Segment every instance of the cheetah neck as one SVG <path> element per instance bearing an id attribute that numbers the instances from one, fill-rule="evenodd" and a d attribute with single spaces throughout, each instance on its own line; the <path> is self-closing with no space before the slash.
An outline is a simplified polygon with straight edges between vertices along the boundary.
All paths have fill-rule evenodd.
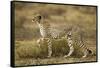
<path id="1" fill-rule="evenodd" d="M 47 25 L 43 24 L 38 24 L 40 31 L 41 36 L 44 38 L 48 36 L 48 34 L 49 30 L 48 32 L 49 27 Z"/>

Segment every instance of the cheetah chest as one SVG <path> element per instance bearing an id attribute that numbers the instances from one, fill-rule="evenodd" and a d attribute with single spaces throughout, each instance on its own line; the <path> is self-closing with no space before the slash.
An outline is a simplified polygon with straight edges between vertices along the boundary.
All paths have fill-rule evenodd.
<path id="1" fill-rule="evenodd" d="M 41 36 L 43 37 L 47 37 L 47 32 L 46 28 L 45 28 L 41 25 L 39 25 L 40 31 Z"/>

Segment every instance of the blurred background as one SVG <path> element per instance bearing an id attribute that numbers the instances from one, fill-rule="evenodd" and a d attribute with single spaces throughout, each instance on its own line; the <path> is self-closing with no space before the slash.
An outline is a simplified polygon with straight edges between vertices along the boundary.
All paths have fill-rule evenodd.
<path id="1" fill-rule="evenodd" d="M 39 38 L 40 36 L 39 30 L 37 24 L 32 22 L 32 18 L 37 14 L 41 14 L 44 18 L 44 20 L 48 21 L 48 23 L 49 23 L 53 26 L 59 26 L 63 28 L 62 25 L 65 25 L 66 26 L 70 24 L 75 25 L 80 25 L 84 30 L 86 34 L 86 37 L 90 38 L 95 39 L 96 35 L 96 7 L 90 6 L 82 6 L 66 5 L 61 5 L 53 4 L 33 3 L 27 3 L 19 2 L 15 2 L 15 36 L 16 40 L 32 40 L 34 38 Z"/>

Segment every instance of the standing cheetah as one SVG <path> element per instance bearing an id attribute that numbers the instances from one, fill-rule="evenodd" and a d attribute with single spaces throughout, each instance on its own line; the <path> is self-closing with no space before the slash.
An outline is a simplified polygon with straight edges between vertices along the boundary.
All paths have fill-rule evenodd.
<path id="1" fill-rule="evenodd" d="M 86 46 L 85 44 L 84 46 L 84 43 L 82 39 L 82 34 L 78 28 L 74 29 L 76 28 L 72 27 L 67 30 L 61 30 L 52 28 L 49 23 L 45 22 L 43 18 L 43 16 L 39 15 L 37 15 L 33 17 L 32 21 L 36 23 L 37 23 L 38 26 L 40 30 L 41 38 L 37 41 L 38 43 L 45 39 L 49 40 L 47 41 L 48 43 L 48 57 L 51 57 L 52 55 L 52 44 L 51 39 L 58 38 L 66 37 L 65 38 L 67 39 L 68 45 L 70 49 L 69 53 L 63 57 L 66 57 L 71 56 L 74 51 L 73 43 L 74 41 L 72 37 L 73 37 L 73 33 L 77 32 L 78 30 L 79 34 L 79 40 L 80 38 L 79 43 L 80 43 L 79 47 L 82 48 L 84 55 L 81 57 L 86 57 L 90 52 L 91 54 L 91 50 L 89 50 Z"/>

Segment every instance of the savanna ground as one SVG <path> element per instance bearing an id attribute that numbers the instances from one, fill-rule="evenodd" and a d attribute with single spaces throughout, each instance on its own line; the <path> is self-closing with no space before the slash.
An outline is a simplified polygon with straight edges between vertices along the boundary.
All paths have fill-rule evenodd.
<path id="1" fill-rule="evenodd" d="M 14 2 L 13 5 L 15 5 L 15 64 L 16 66 L 33 65 L 50 64 L 66 63 L 83 62 L 96 61 L 96 7 L 90 6 L 78 6 L 66 5 L 42 4 L 34 3 L 30 3 Z M 63 39 L 52 40 L 53 46 L 53 54 L 51 58 L 47 58 L 48 49 L 47 46 L 46 42 L 43 43 L 41 47 L 38 47 L 38 43 L 37 45 L 36 40 L 40 38 L 39 28 L 38 28 L 37 24 L 32 22 L 32 18 L 37 14 L 42 14 L 40 15 L 44 16 L 45 20 L 49 22 L 48 23 L 52 24 L 52 26 L 56 26 L 60 29 L 64 27 L 65 28 L 70 27 L 67 25 L 77 25 L 81 26 L 82 29 L 85 33 L 84 37 L 86 42 L 87 47 L 93 51 L 93 55 L 90 55 L 86 58 L 82 58 L 80 57 L 84 54 L 80 51 L 82 50 L 76 46 L 78 45 L 74 43 L 75 52 L 73 53 L 71 57 L 65 58 L 63 56 L 68 53 L 69 49 L 69 47 L 67 45 L 66 39 L 63 38 Z M 77 38 L 77 35 L 76 36 Z"/>

